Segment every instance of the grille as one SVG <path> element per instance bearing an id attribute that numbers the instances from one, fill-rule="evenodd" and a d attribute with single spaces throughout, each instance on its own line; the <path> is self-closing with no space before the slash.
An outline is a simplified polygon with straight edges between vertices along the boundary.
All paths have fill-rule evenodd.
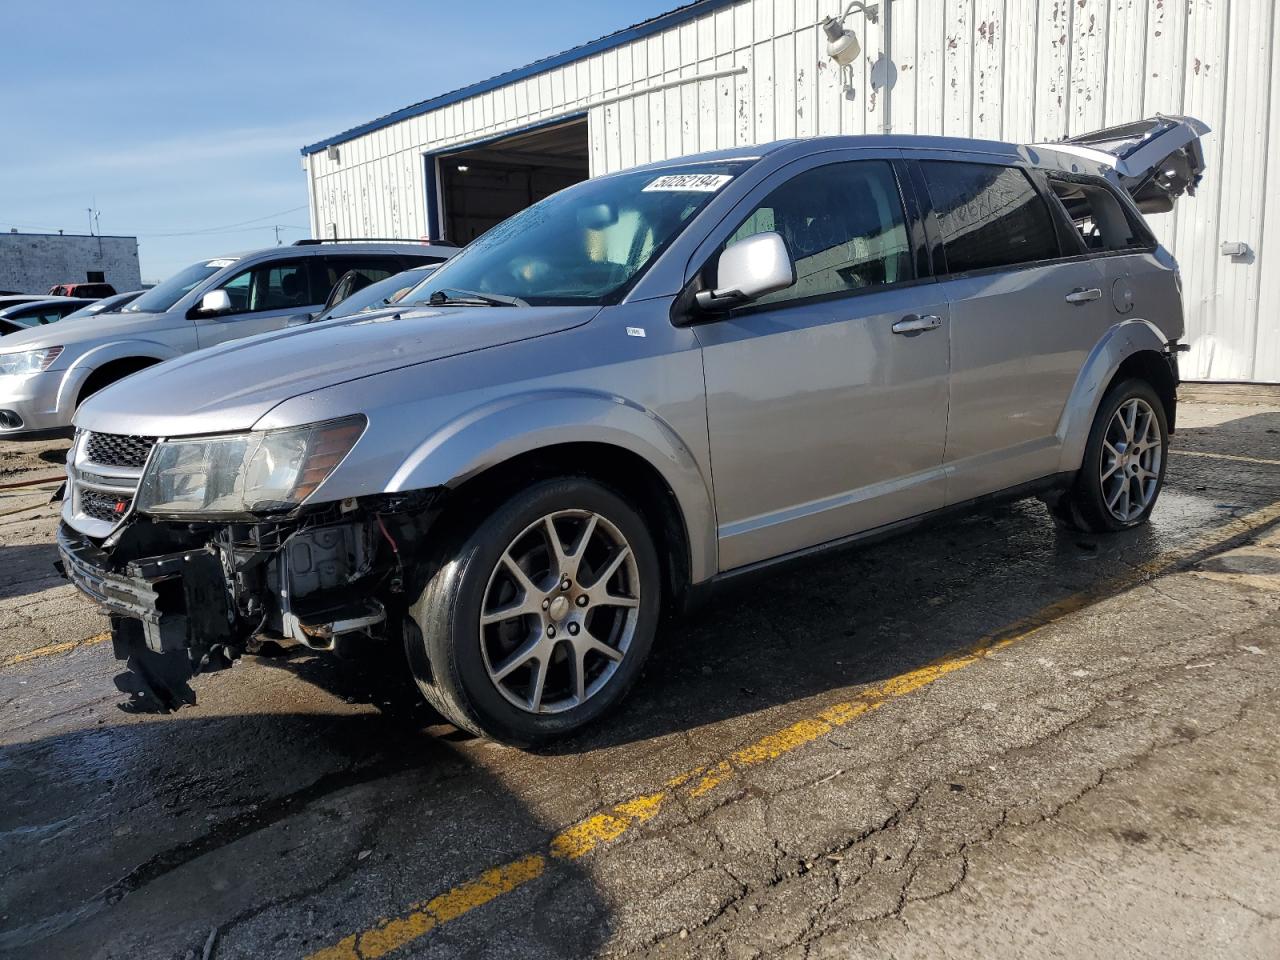
<path id="1" fill-rule="evenodd" d="M 115 523 L 128 509 L 131 504 L 131 497 L 124 496 L 87 489 L 82 489 L 79 495 L 80 510 L 86 515 L 100 521 Z"/>
<path id="2" fill-rule="evenodd" d="M 107 466 L 131 467 L 138 468 L 143 466 L 150 451 L 155 442 L 155 438 L 129 435 L 119 435 L 99 433 L 89 433 L 86 443 L 86 458 L 92 463 Z"/>

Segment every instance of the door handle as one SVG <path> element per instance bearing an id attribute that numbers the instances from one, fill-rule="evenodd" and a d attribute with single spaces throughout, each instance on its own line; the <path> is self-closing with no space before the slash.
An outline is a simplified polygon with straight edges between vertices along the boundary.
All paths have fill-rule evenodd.
<path id="1" fill-rule="evenodd" d="M 939 328 L 942 324 L 941 318 L 935 315 L 918 316 L 913 314 L 909 314 L 893 324 L 891 329 L 894 334 L 909 334 L 927 331 Z"/>
<path id="2" fill-rule="evenodd" d="M 1101 289 L 1097 288 L 1083 289 L 1085 288 L 1077 288 L 1065 297 L 1066 303 L 1077 305 L 1101 299 L 1102 293 Z"/>

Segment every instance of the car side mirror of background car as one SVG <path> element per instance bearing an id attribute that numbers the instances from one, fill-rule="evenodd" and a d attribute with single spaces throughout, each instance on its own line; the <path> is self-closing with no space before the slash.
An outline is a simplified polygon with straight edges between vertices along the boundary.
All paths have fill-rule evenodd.
<path id="1" fill-rule="evenodd" d="M 721 253 L 716 266 L 717 285 L 715 289 L 699 291 L 695 296 L 696 307 L 705 312 L 720 312 L 749 302 L 792 285 L 795 281 L 795 269 L 783 238 L 777 232 L 766 232 L 751 236 L 728 247 Z"/>
<path id="2" fill-rule="evenodd" d="M 223 289 L 206 292 L 199 301 L 198 313 L 202 316 L 213 316 L 231 312 L 232 306 L 228 293 Z"/>

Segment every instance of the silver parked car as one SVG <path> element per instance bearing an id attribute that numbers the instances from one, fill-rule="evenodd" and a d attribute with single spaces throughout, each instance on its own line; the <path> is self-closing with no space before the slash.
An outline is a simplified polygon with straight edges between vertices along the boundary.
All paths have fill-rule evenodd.
<path id="1" fill-rule="evenodd" d="M 426 306 L 389 309 L 253 338 L 150 369 L 97 395 L 78 412 L 59 545 L 67 576 L 111 613 L 116 656 L 130 665 L 118 682 L 141 703 L 170 709 L 191 700 L 190 674 L 225 667 L 264 635 L 327 650 L 387 635 L 403 641 L 423 695 L 459 727 L 517 744 L 539 743 L 592 723 L 635 682 L 664 610 L 681 606 L 718 584 L 778 561 L 890 531 L 994 496 L 1040 495 L 1063 525 L 1118 532 L 1146 521 L 1159 495 L 1174 416 L 1182 316 L 1177 265 L 1146 227 L 1139 208 L 1166 209 L 1203 174 L 1198 121 L 1163 117 L 1064 143 L 1037 146 L 906 136 L 797 140 L 693 156 L 593 179 L 556 194 L 489 231 L 425 281 Z"/>
<path id="2" fill-rule="evenodd" d="M 80 402 L 105 386 L 156 363 L 209 346 L 307 321 L 320 308 L 339 277 L 355 267 L 378 280 L 419 264 L 444 262 L 457 251 L 453 247 L 418 243 L 358 242 L 326 242 L 305 240 L 293 245 L 199 261 L 91 324 L 78 323 L 12 333 L 0 341 L 0 437 L 50 433 L 69 428 Z M 71 310 L 89 302 L 81 300 Z"/>

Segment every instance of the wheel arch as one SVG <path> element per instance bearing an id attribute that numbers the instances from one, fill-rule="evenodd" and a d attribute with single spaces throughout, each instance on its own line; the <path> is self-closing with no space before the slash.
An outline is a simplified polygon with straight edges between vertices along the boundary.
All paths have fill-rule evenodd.
<path id="1" fill-rule="evenodd" d="M 134 365 L 133 371 L 179 356 L 181 351 L 154 341 L 119 341 L 101 345 L 92 349 L 76 359 L 63 376 L 57 399 L 57 409 L 73 412 L 79 402 L 86 383 L 101 370 Z"/>
<path id="2" fill-rule="evenodd" d="M 1167 357 L 1168 339 L 1156 325 L 1145 319 L 1131 319 L 1112 327 L 1093 349 L 1082 368 L 1060 419 L 1058 431 L 1062 446 L 1060 472 L 1077 471 L 1082 463 L 1090 430 L 1102 400 L 1112 385 L 1128 377 L 1135 376 L 1150 382 L 1161 400 L 1171 434 L 1176 418 L 1176 378 Z"/>
<path id="3" fill-rule="evenodd" d="M 691 450 L 670 426 L 646 409 L 618 397 L 575 391 L 511 397 L 489 404 L 432 433 L 400 467 L 387 487 L 391 492 L 447 487 L 452 501 L 464 502 L 510 494 L 533 479 L 555 476 L 588 476 L 613 487 L 631 498 L 654 524 L 672 588 L 677 593 L 689 584 L 707 579 L 716 572 L 715 521 L 710 486 Z"/>

